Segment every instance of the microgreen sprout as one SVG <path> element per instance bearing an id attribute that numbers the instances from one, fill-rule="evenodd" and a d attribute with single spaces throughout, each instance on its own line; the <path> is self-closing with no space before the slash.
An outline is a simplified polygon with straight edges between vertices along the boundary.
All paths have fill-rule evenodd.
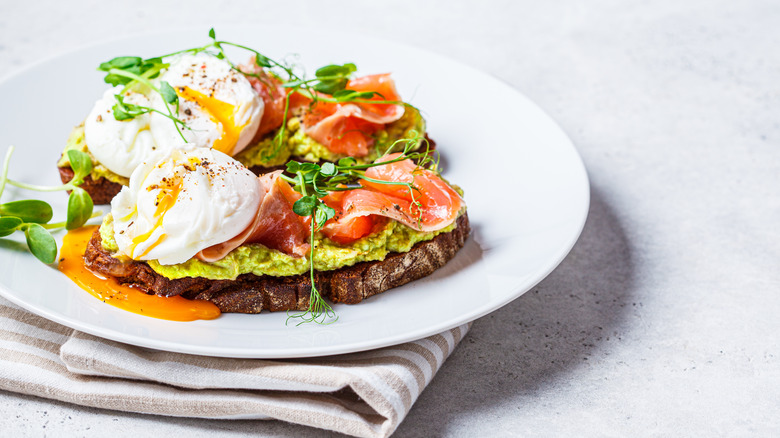
<path id="1" fill-rule="evenodd" d="M 66 221 L 49 223 L 53 216 L 53 210 L 49 204 L 40 200 L 18 200 L 0 204 L 0 237 L 8 236 L 17 231 L 24 232 L 30 252 L 44 263 L 52 263 L 56 260 L 57 248 L 56 242 L 48 230 L 63 227 L 69 230 L 83 226 L 89 219 L 99 216 L 99 212 L 93 212 L 93 201 L 87 192 L 79 187 L 92 170 L 92 160 L 86 153 L 75 150 L 68 150 L 68 156 L 74 175 L 70 182 L 57 186 L 41 186 L 23 183 L 8 178 L 9 162 L 15 147 L 11 146 L 7 151 L 0 176 L 0 198 L 7 184 L 24 189 L 45 192 L 66 190 L 71 192 L 68 199 Z"/>

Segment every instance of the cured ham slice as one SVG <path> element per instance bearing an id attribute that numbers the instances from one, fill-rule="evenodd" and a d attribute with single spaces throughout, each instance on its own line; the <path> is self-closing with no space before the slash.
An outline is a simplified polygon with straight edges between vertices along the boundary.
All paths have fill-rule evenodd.
<path id="1" fill-rule="evenodd" d="M 337 243 L 344 244 L 369 234 L 381 216 L 403 223 L 418 231 L 436 231 L 454 223 L 462 204 L 461 196 L 438 176 L 433 172 L 418 167 L 409 159 L 401 161 L 371 168 L 366 171 L 366 176 L 375 180 L 410 183 L 412 187 L 366 181 L 361 181 L 362 188 L 340 193 L 336 196 L 329 195 L 324 201 L 337 211 L 333 221 L 325 225 L 322 232 Z M 382 161 L 390 161 L 402 155 L 398 153 L 383 157 Z M 366 216 L 372 220 L 372 226 L 366 225 Z M 356 228 L 362 230 L 365 234 L 355 232 Z"/>
<path id="2" fill-rule="evenodd" d="M 312 138 L 325 146 L 333 152 L 357 157 L 366 156 L 373 141 L 372 134 L 381 129 L 387 124 L 400 119 L 404 113 L 404 106 L 399 104 L 369 103 L 339 103 L 319 102 L 303 115 L 304 131 Z M 353 79 L 348 82 L 346 89 L 357 91 L 371 91 L 378 93 L 369 100 L 384 101 L 401 101 L 390 74 L 376 74 Z"/>
<path id="3" fill-rule="evenodd" d="M 258 243 L 294 256 L 305 256 L 311 247 L 305 241 L 310 231 L 307 221 L 293 212 L 292 205 L 301 195 L 294 191 L 289 184 L 280 178 L 281 170 L 258 177 L 259 190 L 264 195 L 252 224 L 237 236 L 223 243 L 204 249 L 195 256 L 201 261 L 211 262 L 221 259 L 234 249 L 244 244 Z"/>
<path id="4" fill-rule="evenodd" d="M 264 111 L 258 129 L 251 144 L 258 142 L 267 134 L 279 128 L 283 122 L 284 116 L 285 98 L 287 94 L 287 89 L 282 86 L 282 82 L 274 76 L 269 74 L 261 67 L 256 64 L 253 57 L 248 63 L 239 66 L 240 71 L 248 75 L 246 76 L 252 86 L 262 99 L 264 103 Z"/>

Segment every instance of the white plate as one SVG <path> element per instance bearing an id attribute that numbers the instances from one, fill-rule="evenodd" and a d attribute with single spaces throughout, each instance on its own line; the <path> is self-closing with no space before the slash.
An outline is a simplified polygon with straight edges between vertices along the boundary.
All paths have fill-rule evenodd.
<path id="1" fill-rule="evenodd" d="M 225 314 L 213 321 L 171 322 L 125 312 L 93 298 L 52 267 L 43 265 L 24 250 L 23 238 L 0 239 L 0 292 L 7 299 L 39 315 L 84 332 L 125 343 L 169 351 L 226 357 L 285 358 L 328 355 L 372 349 L 418 339 L 478 318 L 514 300 L 550 273 L 567 254 L 582 230 L 589 204 L 589 185 L 583 165 L 570 140 L 555 123 L 523 95 L 489 75 L 430 52 L 390 42 L 346 34 L 261 27 L 217 30 L 220 38 L 245 44 L 277 59 L 294 52 L 309 69 L 332 63 L 356 62 L 360 73 L 392 72 L 404 99 L 423 109 L 429 123 L 428 130 L 443 153 L 444 176 L 464 188 L 474 234 L 452 261 L 429 277 L 375 296 L 357 305 L 335 305 L 340 320 L 332 325 L 285 326 L 285 313 L 253 315 Z M 17 148 L 9 174 L 14 179 L 42 184 L 58 184 L 55 164 L 72 126 L 79 123 L 106 87 L 95 68 L 99 63 L 121 54 L 148 57 L 206 43 L 208 30 L 144 36 L 86 48 L 36 64 L 0 83 L 0 152 L 13 143 Z M 56 221 L 64 215 L 65 195 L 20 191 L 8 186 L 2 202 L 33 196 L 53 203 Z"/>

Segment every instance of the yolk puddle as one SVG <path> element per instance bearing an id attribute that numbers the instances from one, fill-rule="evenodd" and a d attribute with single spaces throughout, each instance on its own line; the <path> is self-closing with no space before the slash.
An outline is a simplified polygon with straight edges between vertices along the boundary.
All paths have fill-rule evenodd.
<path id="1" fill-rule="evenodd" d="M 177 93 L 184 98 L 196 102 L 210 114 L 215 121 L 219 122 L 222 126 L 220 139 L 215 141 L 213 147 L 221 152 L 231 155 L 234 148 L 238 141 L 241 131 L 244 126 L 237 126 L 234 119 L 235 106 L 187 87 L 177 88 Z"/>
<path id="2" fill-rule="evenodd" d="M 127 311 L 161 319 L 177 321 L 191 321 L 201 319 L 207 320 L 217 318 L 221 313 L 217 306 L 207 300 L 189 300 L 179 296 L 165 297 L 154 295 L 149 295 L 140 290 L 120 284 L 113 278 L 103 278 L 96 275 L 87 269 L 84 264 L 83 254 L 89 241 L 97 226 L 89 226 L 70 231 L 64 237 L 58 269 L 86 291 L 104 302 Z"/>

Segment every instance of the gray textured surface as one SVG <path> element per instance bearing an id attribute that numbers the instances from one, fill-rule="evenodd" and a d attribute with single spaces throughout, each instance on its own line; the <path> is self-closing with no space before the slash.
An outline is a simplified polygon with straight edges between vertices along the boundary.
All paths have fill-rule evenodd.
<path id="1" fill-rule="evenodd" d="M 395 436 L 492 436 L 780 435 L 780 316 L 780 51 L 780 3 L 768 1 L 655 1 L 532 2 L 490 2 L 478 7 L 466 2 L 342 2 L 248 3 L 189 1 L 192 7 L 143 1 L 118 5 L 95 1 L 29 3 L 2 0 L 0 18 L 0 76 L 42 58 L 107 37 L 113 38 L 173 26 L 189 26 L 291 20 L 304 25 L 335 25 L 371 35 L 382 36 L 434 50 L 489 72 L 517 87 L 552 115 L 571 136 L 587 166 L 592 182 L 592 207 L 582 237 L 564 263 L 530 293 L 475 323 L 471 332 L 420 398 Z M 331 435 L 277 422 L 222 422 L 154 417 L 88 409 L 9 393 L 0 393 L 0 429 L 7 435 L 92 436 L 185 433 L 193 437 L 257 433 L 274 436 Z"/>

